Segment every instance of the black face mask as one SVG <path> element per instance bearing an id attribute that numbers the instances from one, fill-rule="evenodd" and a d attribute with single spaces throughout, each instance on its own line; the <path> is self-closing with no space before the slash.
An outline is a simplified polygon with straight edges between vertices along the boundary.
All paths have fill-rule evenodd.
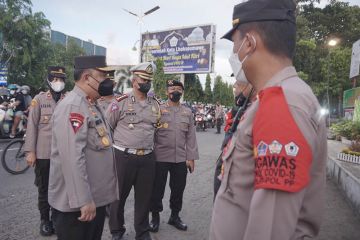
<path id="1" fill-rule="evenodd" d="M 139 91 L 145 94 L 147 94 L 149 91 L 151 87 L 151 82 L 141 83 L 138 82 L 139 87 Z"/>
<path id="2" fill-rule="evenodd" d="M 241 107 L 244 103 L 246 99 L 246 98 L 242 92 L 240 94 L 235 97 L 235 105 L 239 107 Z"/>
<path id="3" fill-rule="evenodd" d="M 109 79 L 106 79 L 100 83 L 98 88 L 98 92 L 100 96 L 108 96 L 113 95 L 113 81 L 108 78 Z"/>
<path id="4" fill-rule="evenodd" d="M 175 92 L 170 93 L 170 99 L 171 101 L 176 103 L 179 102 L 182 95 L 182 92 L 177 91 L 173 91 Z"/>

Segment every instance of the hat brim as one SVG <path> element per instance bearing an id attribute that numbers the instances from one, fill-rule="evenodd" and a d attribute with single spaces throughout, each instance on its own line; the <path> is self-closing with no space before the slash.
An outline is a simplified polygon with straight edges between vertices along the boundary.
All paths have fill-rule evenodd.
<path id="1" fill-rule="evenodd" d="M 50 73 L 49 75 L 52 77 L 54 77 L 66 79 L 66 74 L 56 73 Z"/>
<path id="2" fill-rule="evenodd" d="M 226 34 L 221 37 L 221 39 L 226 39 L 230 41 L 234 41 L 232 40 L 232 36 L 235 31 L 237 27 L 236 25 L 235 27 L 234 27 L 226 33 Z"/>
<path id="3" fill-rule="evenodd" d="M 106 67 L 98 67 L 94 68 L 96 69 L 103 72 L 110 72 L 115 71 L 114 67 L 108 66 Z"/>

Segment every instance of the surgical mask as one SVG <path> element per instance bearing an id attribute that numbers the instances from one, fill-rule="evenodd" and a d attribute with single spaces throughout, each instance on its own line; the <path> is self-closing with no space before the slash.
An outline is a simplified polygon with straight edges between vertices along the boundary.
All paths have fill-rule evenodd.
<path id="1" fill-rule="evenodd" d="M 110 79 L 108 78 L 106 79 L 100 83 L 98 88 L 98 92 L 100 96 L 109 96 L 113 94 L 113 81 Z"/>
<path id="2" fill-rule="evenodd" d="M 10 95 L 14 95 L 16 91 L 14 90 L 10 90 Z"/>
<path id="3" fill-rule="evenodd" d="M 55 82 L 50 82 L 50 86 L 54 92 L 59 92 L 63 91 L 65 87 L 65 83 L 61 81 L 57 81 Z"/>
<path id="4" fill-rule="evenodd" d="M 170 99 L 171 101 L 176 103 L 179 102 L 182 95 L 182 92 L 177 91 L 173 91 L 175 92 L 170 93 Z"/>
<path id="5" fill-rule="evenodd" d="M 244 44 L 246 39 L 244 39 L 236 53 L 232 53 L 230 57 L 229 58 L 229 62 L 231 66 L 235 79 L 240 82 L 245 83 L 249 83 L 248 79 L 247 78 L 243 69 L 243 64 L 246 60 L 250 54 L 246 55 L 244 59 L 244 60 L 241 61 L 238 56 L 238 54 L 242 48 Z M 255 47 L 254 50 L 256 47 L 256 39 L 252 36 L 253 39 L 255 43 Z"/>
<path id="6" fill-rule="evenodd" d="M 139 87 L 139 91 L 146 94 L 147 93 L 148 93 L 151 88 L 151 82 L 141 83 L 138 82 Z"/>

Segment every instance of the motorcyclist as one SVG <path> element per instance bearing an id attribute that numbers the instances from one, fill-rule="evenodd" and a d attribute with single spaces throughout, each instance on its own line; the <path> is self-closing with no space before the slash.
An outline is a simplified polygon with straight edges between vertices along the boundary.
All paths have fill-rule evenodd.
<path id="1" fill-rule="evenodd" d="M 17 84 L 10 84 L 8 88 L 9 88 L 10 92 L 10 96 L 13 98 L 15 98 L 15 102 L 11 103 L 9 107 L 14 108 L 14 120 L 11 131 L 10 136 L 10 138 L 14 138 L 15 137 L 17 128 L 20 122 L 25 110 L 26 110 L 25 101 L 24 95 L 21 93 L 20 88 Z"/>
<path id="2" fill-rule="evenodd" d="M 30 94 L 30 90 L 31 90 L 29 86 L 28 85 L 25 85 L 21 86 L 21 92 L 24 96 L 26 109 L 28 109 L 31 103 L 32 99 L 31 95 Z"/>

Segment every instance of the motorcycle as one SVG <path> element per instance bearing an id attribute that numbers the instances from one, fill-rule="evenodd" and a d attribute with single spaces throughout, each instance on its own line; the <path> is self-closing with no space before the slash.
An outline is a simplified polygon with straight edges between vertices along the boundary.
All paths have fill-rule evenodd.
<path id="1" fill-rule="evenodd" d="M 197 113 L 195 117 L 196 129 L 196 131 L 200 131 L 201 128 L 204 132 L 206 129 L 206 122 L 204 114 Z"/>
<path id="2" fill-rule="evenodd" d="M 14 120 L 15 115 L 14 110 L 11 106 L 1 105 L 0 110 L 0 138 L 9 138 Z M 23 136 L 26 130 L 26 122 L 27 120 L 25 114 L 21 117 L 21 120 L 17 128 L 16 135 L 17 136 Z"/>
<path id="3" fill-rule="evenodd" d="M 207 128 L 211 128 L 209 127 L 213 128 L 215 127 L 216 119 L 215 121 L 215 116 L 214 116 L 210 113 L 208 113 L 206 117 L 206 122 Z"/>

